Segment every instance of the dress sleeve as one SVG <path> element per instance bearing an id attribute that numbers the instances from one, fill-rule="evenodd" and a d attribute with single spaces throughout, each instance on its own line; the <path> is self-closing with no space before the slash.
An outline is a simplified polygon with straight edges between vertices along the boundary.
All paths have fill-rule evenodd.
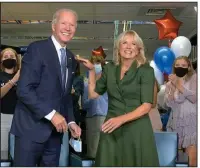
<path id="1" fill-rule="evenodd" d="M 147 65 L 144 65 L 143 69 L 142 67 L 141 76 L 141 103 L 149 103 L 153 104 L 154 87 L 155 79 L 154 75 L 154 71 L 153 68 Z"/>
<path id="2" fill-rule="evenodd" d="M 180 94 L 180 90 L 179 92 L 177 88 L 175 92 L 174 91 L 174 96 L 175 102 L 179 103 L 183 103 L 185 101 L 185 97 L 181 92 Z"/>
<path id="3" fill-rule="evenodd" d="M 96 82 L 95 92 L 99 94 L 100 95 L 102 95 L 106 92 L 107 88 L 107 76 L 109 63 L 105 65 L 104 66 L 102 71 L 102 75 L 101 76 Z"/>
<path id="4" fill-rule="evenodd" d="M 197 94 L 196 96 L 197 90 L 197 78 L 196 74 L 192 74 L 194 75 L 190 78 L 189 82 L 190 82 L 189 86 L 190 85 L 189 89 L 183 86 L 184 88 L 183 94 L 186 98 L 187 99 L 191 102 L 194 103 L 196 103 L 197 99 Z"/>

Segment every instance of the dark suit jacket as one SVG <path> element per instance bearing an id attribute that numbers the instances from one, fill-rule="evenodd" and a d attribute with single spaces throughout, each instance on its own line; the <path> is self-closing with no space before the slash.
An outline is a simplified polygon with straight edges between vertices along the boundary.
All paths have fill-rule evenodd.
<path id="1" fill-rule="evenodd" d="M 23 57 L 22 62 L 22 66 L 19 80 L 17 88 L 17 94 L 19 99 L 16 107 L 12 125 L 10 132 L 18 136 L 24 136 L 36 142 L 40 142 L 41 143 L 47 140 L 51 133 L 53 128 L 55 129 L 51 122 L 44 117 L 50 113 L 54 109 L 62 114 L 66 118 L 67 122 L 74 121 L 73 108 L 72 98 L 71 94 L 72 84 L 73 78 L 75 74 L 75 70 L 77 62 L 74 58 L 74 56 L 70 51 L 66 49 L 67 59 L 68 75 L 66 88 L 64 93 L 62 88 L 61 69 L 56 49 L 50 37 L 49 39 L 41 41 L 34 42 L 28 46 L 27 54 Z"/>
<path id="2" fill-rule="evenodd" d="M 74 110 L 74 114 L 76 123 L 79 124 L 80 120 L 80 109 L 79 100 L 81 96 L 82 98 L 84 88 L 84 84 L 83 77 L 79 75 L 78 75 L 74 77 L 73 83 L 73 87 L 75 91 L 72 95 L 73 104 Z"/>

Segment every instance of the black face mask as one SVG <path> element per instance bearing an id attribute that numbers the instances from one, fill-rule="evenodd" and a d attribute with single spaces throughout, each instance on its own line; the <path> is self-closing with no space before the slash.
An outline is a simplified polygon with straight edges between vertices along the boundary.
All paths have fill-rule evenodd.
<path id="1" fill-rule="evenodd" d="M 16 66 L 16 60 L 14 59 L 6 59 L 5 61 L 4 59 L 2 63 L 5 68 L 10 69 L 11 69 Z"/>
<path id="2" fill-rule="evenodd" d="M 180 77 L 184 77 L 188 72 L 188 68 L 179 67 L 175 67 L 175 72 L 176 76 Z"/>

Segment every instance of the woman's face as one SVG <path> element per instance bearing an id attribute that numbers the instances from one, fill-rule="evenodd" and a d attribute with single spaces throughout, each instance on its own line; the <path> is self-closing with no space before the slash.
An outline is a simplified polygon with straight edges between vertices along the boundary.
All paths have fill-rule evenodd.
<path id="1" fill-rule="evenodd" d="M 126 34 L 120 43 L 119 48 L 119 53 L 122 58 L 127 59 L 135 59 L 135 58 L 138 54 L 139 53 L 139 49 L 137 45 L 136 44 L 135 37 L 134 39 L 133 35 L 131 35 L 127 34 L 127 36 Z"/>
<path id="2" fill-rule="evenodd" d="M 15 59 L 16 61 L 16 57 L 15 54 L 10 50 L 6 50 L 8 51 L 5 51 L 2 57 L 1 61 L 8 59 Z"/>
<path id="3" fill-rule="evenodd" d="M 177 67 L 188 68 L 188 64 L 186 60 L 182 59 L 180 59 L 176 61 L 175 65 L 176 69 Z"/>

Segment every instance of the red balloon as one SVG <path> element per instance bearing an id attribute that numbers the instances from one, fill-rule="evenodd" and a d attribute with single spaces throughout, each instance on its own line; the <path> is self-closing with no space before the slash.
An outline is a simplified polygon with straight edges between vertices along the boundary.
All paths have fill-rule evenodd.
<path id="1" fill-rule="evenodd" d="M 166 39 L 173 39 L 177 37 L 178 35 L 178 31 L 182 23 L 182 22 L 179 21 L 175 19 L 175 17 L 171 14 L 170 10 L 167 10 L 166 14 L 161 18 L 159 19 L 154 20 L 159 31 L 159 40 Z"/>

